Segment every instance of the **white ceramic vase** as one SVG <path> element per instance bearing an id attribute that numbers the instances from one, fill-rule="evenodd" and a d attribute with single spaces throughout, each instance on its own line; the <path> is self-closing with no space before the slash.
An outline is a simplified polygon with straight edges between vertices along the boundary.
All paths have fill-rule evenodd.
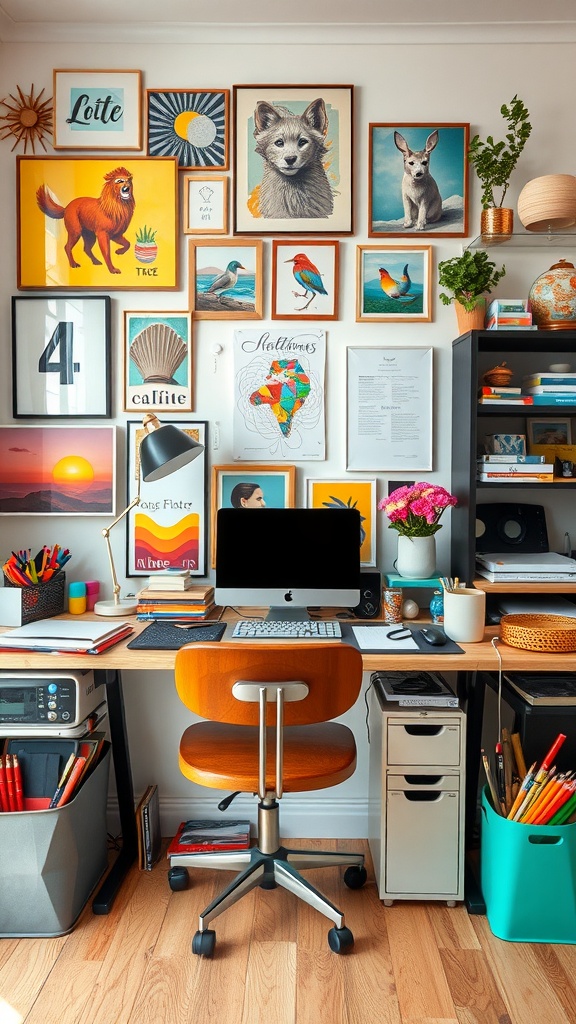
<path id="1" fill-rule="evenodd" d="M 434 535 L 419 537 L 409 537 L 398 535 L 398 551 L 396 565 L 396 569 L 399 575 L 408 579 L 426 579 L 435 575 L 436 567 L 436 544 Z"/>

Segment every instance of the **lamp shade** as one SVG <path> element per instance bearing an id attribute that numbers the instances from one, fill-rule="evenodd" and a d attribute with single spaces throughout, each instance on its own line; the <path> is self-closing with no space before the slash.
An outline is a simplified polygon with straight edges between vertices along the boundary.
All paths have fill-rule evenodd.
<path id="1" fill-rule="evenodd" d="M 570 227 L 576 223 L 576 177 L 569 174 L 550 174 L 533 179 L 526 184 L 520 193 L 518 200 L 518 215 L 524 227 L 529 231 L 540 232 L 551 230 L 560 230 Z"/>
<path id="2" fill-rule="evenodd" d="M 164 478 L 187 464 L 203 452 L 204 448 L 181 429 L 172 424 L 159 425 L 155 427 L 150 423 L 145 423 L 145 427 L 149 431 L 143 439 L 140 446 L 140 456 L 141 474 L 143 482 L 151 482 Z M 154 417 L 150 417 L 151 421 L 160 422 Z"/>

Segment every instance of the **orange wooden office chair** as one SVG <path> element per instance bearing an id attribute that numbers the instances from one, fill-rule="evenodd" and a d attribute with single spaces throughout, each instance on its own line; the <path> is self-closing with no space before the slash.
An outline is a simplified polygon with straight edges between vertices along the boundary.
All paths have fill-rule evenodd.
<path id="1" fill-rule="evenodd" d="M 331 721 L 349 709 L 358 697 L 362 676 L 362 661 L 360 651 L 341 643 L 246 643 L 195 643 L 178 650 L 175 671 L 177 692 L 186 707 L 205 720 L 187 727 L 180 742 L 179 759 L 181 772 L 193 782 L 212 788 L 258 794 L 258 843 L 248 850 L 172 855 L 170 859 L 169 883 L 174 892 L 188 885 L 187 867 L 209 867 L 240 872 L 203 912 L 191 947 L 194 953 L 210 957 L 215 947 L 215 932 L 208 927 L 211 921 L 255 887 L 272 888 L 281 885 L 327 916 L 334 924 L 328 934 L 329 947 L 338 954 L 353 946 L 352 932 L 345 926 L 344 915 L 300 874 L 298 870 L 331 865 L 349 865 L 343 879 L 350 888 L 359 888 L 367 880 L 363 854 L 290 849 L 280 843 L 279 800 L 284 792 L 306 792 L 334 786 L 352 776 L 356 765 L 356 747 L 353 734 L 347 726 Z"/>

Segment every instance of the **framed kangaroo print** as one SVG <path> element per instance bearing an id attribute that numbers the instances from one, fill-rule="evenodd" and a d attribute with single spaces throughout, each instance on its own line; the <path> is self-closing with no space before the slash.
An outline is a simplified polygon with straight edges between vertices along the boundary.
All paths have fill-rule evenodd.
<path id="1" fill-rule="evenodd" d="M 442 237 L 466 236 L 468 232 L 468 161 L 469 123 L 395 124 L 369 124 L 369 237 L 427 235 Z"/>
<path id="2" fill-rule="evenodd" d="M 312 85 L 298 86 L 272 85 L 238 85 L 233 87 L 235 134 L 234 165 L 234 233 L 263 235 L 268 233 L 301 234 L 353 234 L 352 185 L 353 174 L 352 153 L 353 85 Z"/>

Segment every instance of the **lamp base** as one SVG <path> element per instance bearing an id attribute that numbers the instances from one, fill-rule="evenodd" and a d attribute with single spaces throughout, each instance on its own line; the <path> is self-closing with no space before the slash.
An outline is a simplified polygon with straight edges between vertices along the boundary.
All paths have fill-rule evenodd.
<path id="1" fill-rule="evenodd" d="M 99 615 L 106 616 L 124 616 L 136 614 L 137 607 L 137 603 L 136 599 L 119 599 L 118 603 L 113 600 L 97 601 L 94 606 L 94 612 Z"/>

